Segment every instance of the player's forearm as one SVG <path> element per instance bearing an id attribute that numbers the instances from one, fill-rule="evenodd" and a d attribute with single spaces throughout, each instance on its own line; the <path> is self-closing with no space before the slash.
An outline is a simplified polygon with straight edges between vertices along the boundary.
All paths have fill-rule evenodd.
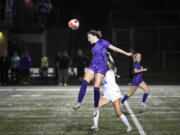
<path id="1" fill-rule="evenodd" d="M 137 73 L 145 72 L 145 70 L 143 69 L 138 69 L 140 70 L 135 69 L 134 71 L 135 75 Z"/>
<path id="2" fill-rule="evenodd" d="M 115 63 L 114 60 L 110 54 L 109 56 L 110 62 L 114 64 Z"/>
<path id="3" fill-rule="evenodd" d="M 120 53 L 128 56 L 128 53 L 123 50 L 112 45 L 110 45 L 109 48 L 114 51 L 118 53 Z"/>

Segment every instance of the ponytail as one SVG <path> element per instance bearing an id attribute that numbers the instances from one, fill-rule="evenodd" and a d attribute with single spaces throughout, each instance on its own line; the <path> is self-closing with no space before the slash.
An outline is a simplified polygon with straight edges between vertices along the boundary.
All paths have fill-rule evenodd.
<path id="1" fill-rule="evenodd" d="M 102 34 L 100 30 L 96 31 L 97 30 L 91 30 L 86 34 L 92 34 L 90 35 L 97 36 L 99 38 L 103 37 L 102 36 Z"/>

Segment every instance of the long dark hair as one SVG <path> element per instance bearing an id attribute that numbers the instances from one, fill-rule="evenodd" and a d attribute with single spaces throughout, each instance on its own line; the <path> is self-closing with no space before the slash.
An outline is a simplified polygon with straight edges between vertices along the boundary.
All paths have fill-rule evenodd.
<path id="1" fill-rule="evenodd" d="M 97 30 L 99 31 L 93 30 L 91 30 L 86 33 L 88 34 L 92 34 L 90 35 L 97 36 L 99 38 L 103 37 L 102 36 L 102 35 L 101 31 Z"/>

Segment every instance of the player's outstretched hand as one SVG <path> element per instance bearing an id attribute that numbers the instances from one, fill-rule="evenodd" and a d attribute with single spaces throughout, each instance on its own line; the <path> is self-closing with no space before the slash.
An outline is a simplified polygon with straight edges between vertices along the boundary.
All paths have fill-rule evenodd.
<path id="1" fill-rule="evenodd" d="M 145 71 L 149 70 L 147 68 L 143 68 L 144 72 Z"/>
<path id="2" fill-rule="evenodd" d="M 133 56 L 134 55 L 130 52 L 125 55 L 129 56 Z"/>

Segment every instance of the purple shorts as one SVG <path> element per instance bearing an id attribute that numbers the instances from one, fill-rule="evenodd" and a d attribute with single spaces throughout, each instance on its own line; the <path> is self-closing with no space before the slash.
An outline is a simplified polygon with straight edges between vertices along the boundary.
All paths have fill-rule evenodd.
<path id="1" fill-rule="evenodd" d="M 100 73 L 105 75 L 107 70 L 107 64 L 92 64 L 89 66 L 89 70 L 90 69 L 94 71 L 94 74 Z"/>
<path id="2" fill-rule="evenodd" d="M 132 86 L 139 86 L 139 84 L 143 81 L 142 78 L 143 77 L 135 76 L 134 76 L 132 80 Z"/>

